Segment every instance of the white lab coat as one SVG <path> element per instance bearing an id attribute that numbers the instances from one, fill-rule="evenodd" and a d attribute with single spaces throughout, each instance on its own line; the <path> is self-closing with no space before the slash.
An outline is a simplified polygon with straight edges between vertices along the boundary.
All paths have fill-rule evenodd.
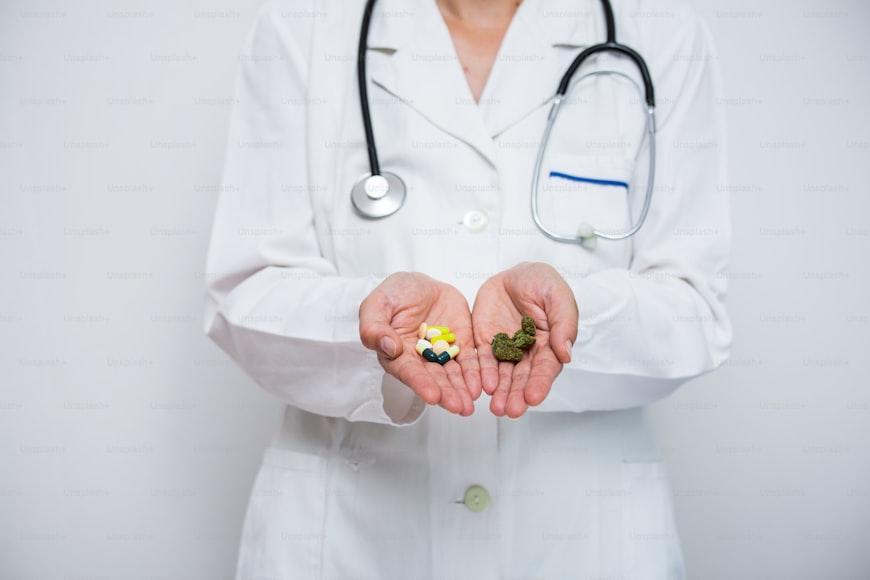
<path id="1" fill-rule="evenodd" d="M 659 132 L 656 191 L 648 221 L 637 236 L 626 242 L 600 242 L 595 250 L 551 242 L 537 231 L 530 215 L 530 180 L 550 98 L 570 60 L 584 47 L 604 38 L 598 0 L 524 0 L 510 27 L 479 104 L 475 104 L 434 0 L 380 0 L 375 8 L 368 53 L 372 114 L 382 167 L 403 176 L 409 191 L 401 211 L 374 222 L 355 215 L 350 200 L 351 185 L 368 170 L 356 83 L 356 51 L 363 0 L 286 0 L 264 6 L 246 45 L 208 263 L 207 333 L 260 385 L 287 405 L 283 424 L 265 455 L 248 505 L 238 563 L 238 578 L 325 579 L 682 578 L 684 573 L 667 476 L 643 420 L 642 407 L 667 395 L 688 379 L 716 368 L 727 356 L 731 332 L 723 304 L 729 236 L 729 211 L 724 178 L 724 136 L 717 62 L 707 29 L 684 5 L 668 0 L 614 0 L 619 38 L 645 55 L 656 82 Z M 486 277 L 523 261 L 545 261 L 558 268 L 574 291 L 582 319 L 572 358 L 544 403 L 518 420 L 494 417 L 483 394 L 470 418 L 426 406 L 406 387 L 386 374 L 358 338 L 358 305 L 383 277 L 395 271 L 420 271 L 458 287 L 471 302 Z M 634 89 L 626 81 L 608 77 L 580 82 L 562 113 L 544 169 L 541 201 L 547 223 L 571 233 L 583 220 L 604 227 L 625 226 L 641 201 L 646 170 L 641 109 Z M 493 500 L 478 514 L 461 503 L 470 484 L 483 485 Z M 622 188 L 550 177 L 549 172 L 632 183 L 631 196 Z M 611 66 L 636 74 L 621 57 L 599 56 L 586 70 Z"/>

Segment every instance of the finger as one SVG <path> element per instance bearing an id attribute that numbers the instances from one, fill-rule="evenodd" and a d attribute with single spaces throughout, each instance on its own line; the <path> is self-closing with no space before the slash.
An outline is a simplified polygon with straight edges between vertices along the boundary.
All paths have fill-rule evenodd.
<path id="1" fill-rule="evenodd" d="M 461 368 L 465 383 L 472 402 L 479 398 L 481 391 L 481 371 L 477 353 L 469 346 L 465 349 L 461 350 L 456 360 Z"/>
<path id="2" fill-rule="evenodd" d="M 528 406 L 524 396 L 524 388 L 527 382 L 530 372 L 531 366 L 531 356 L 525 356 L 521 361 L 514 366 L 510 389 L 507 398 L 505 410 L 506 415 L 511 418 L 517 418 L 523 415 L 527 411 Z"/>
<path id="3" fill-rule="evenodd" d="M 462 407 L 458 413 L 464 416 L 468 416 L 472 414 L 474 410 L 473 400 L 466 384 L 462 368 L 457 361 L 449 361 L 443 367 L 450 382 L 452 387 L 459 397 Z"/>
<path id="4" fill-rule="evenodd" d="M 403 343 L 397 332 L 393 329 L 390 323 L 392 316 L 392 309 L 386 298 L 378 294 L 372 294 L 361 303 L 359 311 L 359 325 L 361 342 L 368 348 L 377 351 L 389 359 L 396 359 L 404 352 Z"/>
<path id="5" fill-rule="evenodd" d="M 383 355 L 379 354 L 379 359 L 384 367 L 388 372 L 410 388 L 422 399 L 428 404 L 432 405 L 437 404 L 441 401 L 442 390 L 439 384 L 429 373 L 425 367 L 424 361 L 415 354 L 406 353 L 395 360 L 389 360 Z"/>
<path id="6" fill-rule="evenodd" d="M 429 363 L 427 362 L 425 366 L 429 374 L 435 381 L 441 392 L 441 398 L 438 404 L 450 413 L 458 414 L 462 412 L 463 404 L 461 398 L 452 385 L 443 367 L 436 363 Z"/>
<path id="7" fill-rule="evenodd" d="M 577 338 L 579 313 L 575 297 L 570 287 L 563 283 L 559 285 L 557 290 L 549 294 L 545 300 L 545 309 L 549 330 L 549 343 L 551 348 L 560 362 L 564 364 L 570 363 L 573 345 Z"/>
<path id="8" fill-rule="evenodd" d="M 561 371 L 562 366 L 551 351 L 547 350 L 539 350 L 534 355 L 529 376 L 524 388 L 524 397 L 527 404 L 531 406 L 539 405 L 549 394 L 552 384 Z"/>
<path id="9" fill-rule="evenodd" d="M 478 346 L 477 351 L 477 358 L 480 369 L 481 387 L 488 395 L 492 395 L 498 386 L 499 382 L 499 363 L 493 354 L 491 345 L 485 343 Z"/>
<path id="10" fill-rule="evenodd" d="M 510 388 L 514 364 L 509 362 L 500 362 L 498 366 L 499 380 L 498 385 L 492 395 L 490 406 L 491 411 L 497 416 L 504 416 L 507 399 Z"/>

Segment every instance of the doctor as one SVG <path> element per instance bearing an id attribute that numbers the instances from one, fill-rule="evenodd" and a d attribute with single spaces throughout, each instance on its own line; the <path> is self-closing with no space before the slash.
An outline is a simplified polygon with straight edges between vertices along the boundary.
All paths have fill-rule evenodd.
<path id="1" fill-rule="evenodd" d="M 686 380 L 717 368 L 727 357 L 731 332 L 723 303 L 729 232 L 717 58 L 706 27 L 678 0 L 613 0 L 619 39 L 644 55 L 654 80 L 658 107 L 655 194 L 646 223 L 633 238 L 582 245 L 558 243 L 541 234 L 530 213 L 530 183 L 552 96 L 565 69 L 583 48 L 602 41 L 606 34 L 600 0 L 379 0 L 374 7 L 365 55 L 372 122 L 382 168 L 401 176 L 408 189 L 402 208 L 385 218 L 368 219 L 355 210 L 349 192 L 369 167 L 355 75 L 363 0 L 284 0 L 263 7 L 244 51 L 223 183 L 209 251 L 206 331 L 256 382 L 287 405 L 283 423 L 264 455 L 247 510 L 237 568 L 238 579 L 452 579 L 587 578 L 675 579 L 685 577 L 666 471 L 643 420 L 643 407 L 670 394 Z M 583 67 L 625 73 L 578 78 L 562 109 L 540 176 L 540 215 L 553 230 L 573 232 L 581 221 L 616 229 L 628 227 L 640 209 L 649 151 L 635 67 L 617 55 L 600 54 Z M 539 342 L 520 364 L 496 363 L 488 346 L 493 332 L 515 330 L 523 312 L 535 317 Z M 422 361 L 412 349 L 420 321 L 452 326 L 463 350 L 444 367 Z"/>

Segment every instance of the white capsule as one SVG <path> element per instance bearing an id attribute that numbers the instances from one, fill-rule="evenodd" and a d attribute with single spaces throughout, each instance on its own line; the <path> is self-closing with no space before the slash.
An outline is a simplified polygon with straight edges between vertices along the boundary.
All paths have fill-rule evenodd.
<path id="1" fill-rule="evenodd" d="M 418 339 L 415 349 L 419 355 L 420 354 L 422 356 L 423 351 L 428 348 L 432 348 L 432 344 L 428 341 L 424 339 Z"/>
<path id="2" fill-rule="evenodd" d="M 451 347 L 448 342 L 444 340 L 437 340 L 432 346 L 433 351 L 436 355 L 446 351 Z"/>
<path id="3" fill-rule="evenodd" d="M 426 330 L 425 334 L 425 338 L 430 339 L 431 339 L 441 334 L 441 333 L 440 329 L 433 327 L 428 327 Z"/>
<path id="4" fill-rule="evenodd" d="M 460 349 L 458 345 L 452 344 L 447 350 L 448 354 L 450 355 L 451 359 L 455 359 L 458 355 L 460 351 Z"/>

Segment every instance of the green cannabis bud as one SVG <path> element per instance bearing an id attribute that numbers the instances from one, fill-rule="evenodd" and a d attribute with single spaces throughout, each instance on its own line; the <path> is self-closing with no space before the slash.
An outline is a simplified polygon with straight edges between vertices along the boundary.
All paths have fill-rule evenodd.
<path id="1" fill-rule="evenodd" d="M 493 354 L 498 361 L 518 362 L 522 359 L 523 351 L 515 345 L 512 339 L 505 333 L 497 333 L 492 340 L 492 348 Z"/>
<path id="2" fill-rule="evenodd" d="M 534 336 L 536 332 L 536 326 L 533 318 L 529 316 L 523 316 L 521 324 L 521 329 L 526 335 Z"/>
<path id="3" fill-rule="evenodd" d="M 530 348 L 534 345 L 535 341 L 535 337 L 528 334 L 521 330 L 518 330 L 514 335 L 512 341 L 514 345 L 522 350 L 526 350 Z"/>
<path id="4" fill-rule="evenodd" d="M 508 334 L 504 333 L 505 332 L 501 332 L 496 334 L 493 338 L 491 343 L 494 344 L 498 342 L 509 342 L 512 340 L 511 339 Z"/>
<path id="5" fill-rule="evenodd" d="M 512 337 L 503 332 L 497 333 L 492 340 L 492 351 L 497 360 L 517 363 L 522 359 L 523 351 L 527 350 L 533 346 L 535 342 L 535 324 L 533 319 L 527 316 L 523 316 L 520 329 L 516 331 Z"/>

